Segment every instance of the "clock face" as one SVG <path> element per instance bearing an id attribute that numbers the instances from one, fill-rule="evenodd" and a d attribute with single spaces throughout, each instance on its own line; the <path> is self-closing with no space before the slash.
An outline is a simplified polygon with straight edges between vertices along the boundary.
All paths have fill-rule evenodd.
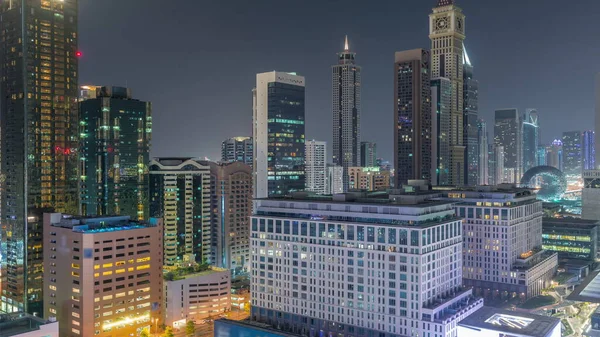
<path id="1" fill-rule="evenodd" d="M 447 18 L 437 18 L 435 24 L 437 29 L 439 30 L 446 29 L 448 26 L 448 22 Z"/>

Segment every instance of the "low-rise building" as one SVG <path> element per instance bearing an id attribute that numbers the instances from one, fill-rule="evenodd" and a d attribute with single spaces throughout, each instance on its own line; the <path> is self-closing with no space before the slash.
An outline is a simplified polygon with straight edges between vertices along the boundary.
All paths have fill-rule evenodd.
<path id="1" fill-rule="evenodd" d="M 49 320 L 44 320 L 38 317 L 23 313 L 11 313 L 0 315 L 0 337 L 59 337 L 59 324 L 54 317 Z"/>
<path id="2" fill-rule="evenodd" d="M 390 171 L 381 170 L 379 167 L 348 167 L 348 173 L 349 189 L 352 190 L 380 191 L 384 191 L 390 188 Z"/>
<path id="3" fill-rule="evenodd" d="M 457 336 L 462 337 L 507 337 L 511 336 L 528 337 L 561 337 L 561 322 L 559 318 L 530 314 L 530 313 L 510 311 L 506 310 L 489 307 L 483 307 L 460 322 L 458 323 Z"/>
<path id="4" fill-rule="evenodd" d="M 194 271 L 194 267 L 189 267 L 192 268 L 189 273 L 184 269 L 179 269 L 165 274 L 165 284 L 164 288 L 165 300 L 165 325 L 180 329 L 185 327 L 187 321 L 193 321 L 197 323 L 204 319 L 217 317 L 231 308 L 231 286 L 230 271 L 226 269 L 214 268 L 201 271 Z"/>
<path id="5" fill-rule="evenodd" d="M 543 218 L 542 241 L 542 248 L 549 251 L 557 252 L 559 259 L 580 259 L 594 261 L 597 255 L 598 239 L 598 230 L 599 222 L 595 220 L 589 220 L 569 218 L 558 219 L 552 218 Z"/>

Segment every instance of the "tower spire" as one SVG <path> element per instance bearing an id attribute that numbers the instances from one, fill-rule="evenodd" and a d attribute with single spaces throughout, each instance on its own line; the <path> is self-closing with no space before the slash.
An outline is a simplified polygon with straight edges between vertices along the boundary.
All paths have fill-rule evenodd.
<path id="1" fill-rule="evenodd" d="M 348 37 L 346 34 L 345 39 L 344 51 L 349 51 L 349 48 Z"/>

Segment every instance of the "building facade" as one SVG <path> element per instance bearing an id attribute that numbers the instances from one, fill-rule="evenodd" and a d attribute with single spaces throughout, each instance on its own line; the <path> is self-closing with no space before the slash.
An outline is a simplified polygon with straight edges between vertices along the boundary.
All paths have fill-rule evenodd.
<path id="1" fill-rule="evenodd" d="M 305 166 L 306 172 L 306 185 L 305 189 L 308 191 L 314 192 L 318 194 L 326 194 L 327 190 L 327 142 L 311 140 L 306 142 L 305 154 L 306 158 L 306 162 Z"/>
<path id="2" fill-rule="evenodd" d="M 458 324 L 457 336 L 464 337 L 488 337 L 497 336 L 542 337 L 562 337 L 562 326 L 560 318 L 543 315 L 537 315 L 526 312 L 505 310 L 491 307 L 483 307 Z"/>
<path id="3" fill-rule="evenodd" d="M 563 142 L 559 139 L 555 139 L 552 144 L 546 147 L 546 160 L 548 166 L 552 166 L 562 171 L 563 171 L 563 162 L 564 164 L 563 157 L 564 159 L 563 152 Z"/>
<path id="4" fill-rule="evenodd" d="M 522 161 L 523 165 L 523 174 L 525 173 L 530 169 L 539 165 L 538 155 L 539 141 L 540 137 L 539 135 L 538 114 L 536 109 L 527 109 L 523 120 L 523 124 L 522 128 L 523 132 L 523 149 L 522 153 L 523 157 Z"/>
<path id="5" fill-rule="evenodd" d="M 588 170 L 583 172 L 584 187 L 582 191 L 582 209 L 581 218 L 589 220 L 600 220 L 600 207 L 597 206 L 600 205 L 600 170 Z"/>
<path id="6" fill-rule="evenodd" d="M 44 217 L 44 283 L 47 289 L 44 294 L 44 317 L 57 317 L 61 337 L 96 336 L 114 336 L 139 335 L 142 329 L 151 327 L 153 319 L 158 323 L 162 321 L 162 311 L 163 271 L 162 224 L 160 219 L 151 219 L 147 223 L 134 220 L 127 216 L 115 216 L 88 218 L 78 218 L 57 213 L 46 213 Z"/>
<path id="7" fill-rule="evenodd" d="M 373 167 L 369 168 L 365 167 L 348 167 L 349 185 L 349 189 L 352 190 L 380 191 L 384 191 L 390 188 L 390 171 L 381 170 L 379 167 Z"/>
<path id="8" fill-rule="evenodd" d="M 465 147 L 464 172 L 465 175 L 464 180 L 465 185 L 470 186 L 476 186 L 479 182 L 479 169 L 480 147 L 478 143 L 478 93 L 479 83 L 473 76 L 473 67 L 467 54 L 466 49 L 463 44 L 464 61 L 463 62 L 463 101 L 464 105 L 463 128 L 463 143 Z"/>
<path id="9" fill-rule="evenodd" d="M 414 179 L 431 181 L 431 131 L 432 125 L 431 116 L 430 59 L 429 51 L 423 49 L 395 52 L 394 85 L 394 165 L 396 186 L 400 186 L 409 180 Z"/>
<path id="10" fill-rule="evenodd" d="M 522 125 L 521 118 L 517 109 L 495 110 L 495 125 L 494 129 L 495 135 L 494 142 L 496 146 L 503 146 L 504 150 L 504 183 L 519 183 L 522 175 Z"/>
<path id="11" fill-rule="evenodd" d="M 545 145 L 539 145 L 537 151 L 537 166 L 544 166 L 548 165 L 547 156 L 547 146 Z"/>
<path id="12" fill-rule="evenodd" d="M 211 218 L 212 214 L 211 207 L 212 200 L 211 193 L 211 169 L 207 163 L 191 158 L 154 158 L 149 165 L 149 207 L 151 216 L 164 219 L 164 266 L 170 268 L 185 263 L 195 262 L 200 263 L 212 257 Z"/>
<path id="13" fill-rule="evenodd" d="M 343 193 L 343 169 L 341 166 L 337 166 L 332 164 L 328 164 L 327 167 L 327 186 L 326 184 L 327 189 L 326 194 L 336 194 Z"/>
<path id="14" fill-rule="evenodd" d="M 2 172 L 6 182 L 1 197 L 2 230 L 0 247 L 2 276 L 0 305 L 3 312 L 23 311 L 40 314 L 42 309 L 42 291 L 39 273 L 29 266 L 42 263 L 30 259 L 28 250 L 37 249 L 28 244 L 28 236 L 36 230 L 28 222 L 29 213 L 34 209 L 51 207 L 57 210 L 76 213 L 78 209 L 77 187 L 78 114 L 76 110 L 78 74 L 78 0 L 60 1 L 1 1 L 0 6 L 0 30 L 2 34 L 2 51 L 0 55 L 0 110 L 2 114 L 0 121 L 1 136 L 0 140 Z"/>
<path id="15" fill-rule="evenodd" d="M 418 199 L 411 200 L 413 205 L 405 205 L 386 198 L 374 200 L 365 194 L 349 193 L 333 197 L 316 199 L 299 197 L 291 199 L 256 200 L 252 224 L 252 269 L 251 284 L 252 302 L 251 319 L 313 336 L 348 335 L 359 337 L 368 336 L 433 336 L 437 333 L 442 336 L 456 336 L 456 324 L 482 306 L 484 300 L 472 298 L 471 290 L 461 286 L 462 221 L 454 215 L 451 204 L 442 202 L 428 202 Z"/>
<path id="16" fill-rule="evenodd" d="M 242 162 L 248 166 L 252 167 L 253 161 L 253 141 L 252 137 L 234 137 L 226 140 L 222 142 L 221 157 L 221 162 L 232 162 L 237 161 Z"/>
<path id="17" fill-rule="evenodd" d="M 56 320 L 55 317 L 48 320 L 45 320 L 39 317 L 30 315 L 20 312 L 10 313 L 0 315 L 0 330 L 3 336 L 18 337 L 59 337 L 59 324 Z"/>
<path id="18" fill-rule="evenodd" d="M 455 5 L 455 0 L 439 0 L 437 5 L 429 16 L 429 37 L 431 41 L 431 78 L 447 78 L 451 84 L 450 124 L 448 141 L 450 150 L 449 185 L 461 186 L 465 184 L 464 178 L 465 156 L 463 114 L 464 116 L 464 62 L 465 16 L 460 8 Z"/>
<path id="19" fill-rule="evenodd" d="M 377 166 L 377 144 L 374 142 L 361 142 L 361 166 L 366 167 L 373 167 Z"/>
<path id="20" fill-rule="evenodd" d="M 80 194 L 82 214 L 89 216 L 125 215 L 144 220 L 148 215 L 148 168 L 152 130 L 152 112 L 151 103 L 133 99 L 130 89 L 119 87 L 103 87 L 97 90 L 96 98 L 85 100 L 79 103 L 81 132 L 80 159 Z"/>
<path id="21" fill-rule="evenodd" d="M 504 173 L 504 146 L 497 146 L 493 144 L 489 144 L 488 149 L 488 156 L 489 160 L 488 171 L 488 185 L 492 185 L 492 186 L 504 183 L 505 182 Z"/>
<path id="22" fill-rule="evenodd" d="M 276 196 L 282 196 L 295 191 L 302 191 L 305 187 L 305 78 L 294 73 L 274 72 L 258 73 L 256 85 L 253 91 L 253 161 L 254 197 L 261 198 Z"/>
<path id="23" fill-rule="evenodd" d="M 483 119 L 479 119 L 478 126 L 478 144 L 479 148 L 478 181 L 478 185 L 489 185 L 489 169 L 490 161 L 489 163 L 488 138 L 487 127 L 486 123 Z"/>
<path id="24" fill-rule="evenodd" d="M 344 191 L 348 190 L 348 182 L 347 173 L 348 167 L 352 167 L 361 166 L 361 130 L 360 126 L 361 112 L 361 67 L 356 64 L 355 60 L 356 54 L 350 51 L 348 40 L 346 35 L 344 50 L 338 54 L 338 64 L 332 66 L 332 107 L 333 129 L 333 164 L 343 167 Z"/>
<path id="25" fill-rule="evenodd" d="M 592 170 L 596 169 L 595 154 L 595 131 L 591 130 L 583 131 L 582 139 L 583 165 L 583 170 Z"/>
<path id="26" fill-rule="evenodd" d="M 459 217 L 464 218 L 463 233 L 463 284 L 474 288 L 476 293 L 489 298 L 509 298 L 518 297 L 525 299 L 539 295 L 543 289 L 549 286 L 557 268 L 558 260 L 557 254 L 542 249 L 542 202 L 537 200 L 535 195 L 531 190 L 488 186 L 467 190 L 459 190 L 443 193 L 447 200 L 457 201 L 454 205 Z"/>
<path id="27" fill-rule="evenodd" d="M 595 77 L 595 129 L 593 130 L 600 130 L 600 73 L 597 73 Z M 595 138 L 595 148 L 599 148 L 600 150 L 600 137 Z M 596 153 L 596 158 L 595 162 L 600 164 L 600 152 Z"/>
<path id="28" fill-rule="evenodd" d="M 598 228 L 600 225 L 597 220 L 572 219 L 566 218 L 561 219 L 547 218 L 543 218 L 542 243 L 542 248 L 549 251 L 555 251 L 558 255 L 559 259 L 578 259 L 594 261 L 598 253 Z"/>
<path id="29" fill-rule="evenodd" d="M 445 78 L 436 78 L 431 81 L 431 97 L 432 129 L 431 171 L 431 184 L 435 186 L 445 186 L 450 184 L 450 147 L 449 142 L 451 107 L 451 93 L 452 95 L 451 81 Z"/>
<path id="30" fill-rule="evenodd" d="M 583 152 L 582 131 L 571 131 L 569 132 L 563 132 L 562 138 L 563 162 L 563 171 L 567 178 L 567 179 L 574 180 L 581 178 L 583 165 Z"/>

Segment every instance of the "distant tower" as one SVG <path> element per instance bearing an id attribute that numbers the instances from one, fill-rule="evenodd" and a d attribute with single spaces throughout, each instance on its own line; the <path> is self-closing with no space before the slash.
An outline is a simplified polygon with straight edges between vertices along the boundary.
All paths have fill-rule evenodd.
<path id="1" fill-rule="evenodd" d="M 479 119 L 478 124 L 478 132 L 477 145 L 479 149 L 478 166 L 478 185 L 488 185 L 489 181 L 488 175 L 489 173 L 489 165 L 488 142 L 487 126 L 483 119 Z"/>
<path id="2" fill-rule="evenodd" d="M 469 59 L 463 43 L 464 61 L 463 65 L 464 69 L 463 78 L 464 82 L 463 87 L 464 100 L 463 139 L 463 143 L 465 147 L 465 157 L 464 164 L 465 184 L 469 186 L 476 186 L 479 182 L 478 176 L 480 172 L 479 170 L 480 148 L 478 142 L 478 81 L 473 78 L 473 67 Z"/>
<path id="3" fill-rule="evenodd" d="M 360 166 L 360 161 L 361 157 L 360 153 L 361 135 L 360 131 L 361 101 L 361 67 L 355 64 L 355 58 L 356 54 L 350 51 L 347 35 L 345 39 L 344 51 L 338 53 L 338 64 L 332 67 L 332 104 L 333 126 L 333 163 L 343 167 L 344 192 L 348 190 L 348 177 L 347 173 L 348 167 L 353 167 Z"/>
<path id="4" fill-rule="evenodd" d="M 555 139 L 546 149 L 546 158 L 548 166 L 552 166 L 562 171 L 563 171 L 563 142 L 559 139 Z"/>
<path id="5" fill-rule="evenodd" d="M 253 141 L 251 137 L 234 137 L 223 141 L 222 146 L 222 151 L 221 162 L 233 162 L 237 161 L 242 162 L 252 167 L 253 159 Z"/>
<path id="6" fill-rule="evenodd" d="M 464 124 L 463 120 L 464 108 L 463 95 L 464 87 L 463 66 L 464 61 L 465 17 L 461 9 L 454 4 L 454 0 L 439 0 L 437 5 L 429 16 L 430 22 L 431 57 L 431 78 L 443 77 L 449 79 L 451 83 L 450 125 L 449 144 L 450 155 L 449 180 L 449 185 L 464 185 L 465 149 L 463 137 Z"/>
<path id="7" fill-rule="evenodd" d="M 596 166 L 595 163 L 595 133 L 593 130 L 583 131 L 583 170 L 594 170 Z"/>
<path id="8" fill-rule="evenodd" d="M 568 178 L 575 179 L 581 178 L 583 165 L 582 136 L 582 131 L 571 131 L 569 132 L 563 132 L 562 140 L 563 146 L 563 171 Z"/>
<path id="9" fill-rule="evenodd" d="M 431 157 L 431 184 L 435 186 L 445 186 L 450 185 L 450 143 L 449 141 L 450 127 L 451 101 L 452 89 L 451 81 L 446 78 L 438 78 L 430 80 L 431 92 L 431 110 L 432 128 L 431 132 L 432 136 Z"/>
<path id="10" fill-rule="evenodd" d="M 524 117 L 522 130 L 523 134 L 523 150 L 522 152 L 523 174 L 533 167 L 537 166 L 538 160 L 539 135 L 538 114 L 536 109 L 527 109 Z"/>
<path id="11" fill-rule="evenodd" d="M 496 110 L 495 115 L 495 119 L 494 134 L 495 132 L 494 142 L 496 146 L 503 146 L 505 151 L 504 158 L 504 183 L 519 183 L 522 175 L 522 126 L 521 117 L 516 109 L 505 109 L 503 110 Z"/>
<path id="12" fill-rule="evenodd" d="M 310 140 L 306 142 L 305 152 L 306 160 L 306 190 L 314 192 L 318 194 L 326 194 L 327 162 L 327 143 L 323 141 Z"/>
<path id="13" fill-rule="evenodd" d="M 376 165 L 377 157 L 377 147 L 376 143 L 372 142 L 361 142 L 361 161 L 362 167 L 374 167 L 378 165 Z"/>

